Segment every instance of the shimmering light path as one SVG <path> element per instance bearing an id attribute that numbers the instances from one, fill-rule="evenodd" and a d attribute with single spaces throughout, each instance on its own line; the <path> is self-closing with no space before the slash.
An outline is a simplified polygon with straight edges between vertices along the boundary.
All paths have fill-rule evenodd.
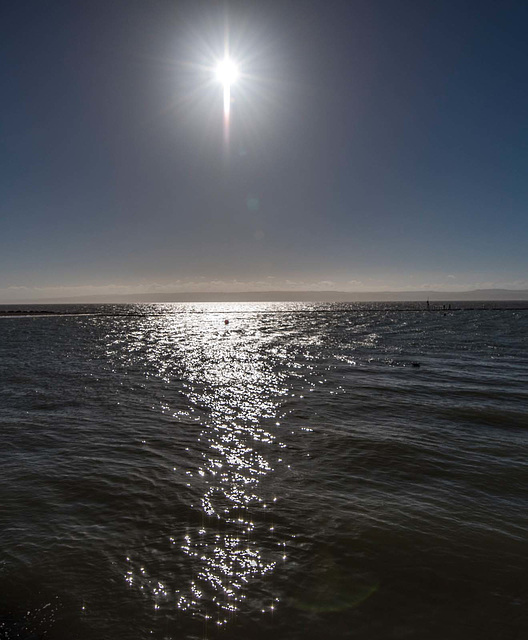
<path id="1" fill-rule="evenodd" d="M 212 621 L 220 626 L 228 622 L 229 615 L 249 606 L 270 611 L 275 609 L 278 598 L 269 596 L 257 603 L 251 595 L 254 582 L 273 570 L 278 562 L 285 560 L 284 541 L 274 537 L 273 507 L 277 497 L 270 494 L 271 477 L 277 465 L 283 464 L 279 453 L 284 446 L 273 431 L 277 429 L 278 402 L 288 391 L 284 383 L 285 371 L 274 370 L 268 349 L 277 343 L 277 335 L 266 337 L 251 319 L 243 316 L 231 318 L 231 324 L 225 326 L 223 314 L 210 314 L 205 317 L 186 319 L 182 326 L 181 319 L 149 318 L 136 337 L 137 343 L 130 351 L 141 351 L 142 331 L 157 345 L 164 345 L 146 354 L 161 376 L 172 376 L 167 370 L 170 361 L 181 368 L 182 391 L 192 412 L 173 411 L 172 416 L 180 421 L 196 420 L 199 424 L 197 462 L 184 471 L 188 477 L 195 523 L 187 527 L 183 536 L 174 531 L 166 537 L 174 547 L 173 553 L 183 552 L 189 559 L 191 576 L 186 585 L 170 576 L 157 575 L 140 553 L 130 553 L 126 578 L 130 586 L 150 591 L 155 608 L 159 608 L 165 603 Z M 172 411 L 170 402 L 165 408 L 166 413 Z M 267 486 L 266 491 L 261 488 L 263 481 Z M 168 358 L 167 347 L 173 352 Z"/>

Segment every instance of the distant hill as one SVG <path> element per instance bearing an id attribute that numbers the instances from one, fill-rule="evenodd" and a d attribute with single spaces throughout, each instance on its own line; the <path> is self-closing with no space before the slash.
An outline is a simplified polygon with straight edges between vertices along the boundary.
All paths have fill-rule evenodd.
<path id="1" fill-rule="evenodd" d="M 479 289 L 464 292 L 432 291 L 353 292 L 335 291 L 260 291 L 238 292 L 199 292 L 159 294 L 153 293 L 143 293 L 123 295 L 107 295 L 44 299 L 37 300 L 41 303 L 112 303 L 157 302 L 281 302 L 291 301 L 310 302 L 353 302 L 424 301 L 428 300 L 445 302 L 466 301 L 509 301 L 528 300 L 528 290 L 490 289 Z"/>

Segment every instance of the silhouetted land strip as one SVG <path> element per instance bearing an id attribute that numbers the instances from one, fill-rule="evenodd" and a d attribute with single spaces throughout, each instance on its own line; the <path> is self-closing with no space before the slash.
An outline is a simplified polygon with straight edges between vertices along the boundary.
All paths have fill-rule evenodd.
<path id="1" fill-rule="evenodd" d="M 40 310 L 26 309 L 18 309 L 14 310 L 0 310 L 0 316 L 26 316 L 30 315 L 45 316 L 85 315 L 95 315 L 95 312 L 87 311 L 83 312 L 79 311 L 65 312 L 67 311 Z"/>
<path id="2" fill-rule="evenodd" d="M 128 294 L 111 294 L 88 296 L 54 298 L 33 300 L 33 304 L 42 305 L 56 303 L 60 304 L 149 303 L 180 302 L 368 302 L 421 302 L 425 303 L 428 298 L 431 303 L 476 302 L 499 302 L 528 301 L 528 289 L 478 289 L 466 291 L 437 291 L 433 290 L 360 292 L 330 290 L 312 291 L 314 290 L 296 291 L 271 290 L 261 291 L 175 292 L 140 293 Z M 12 304 L 22 304 L 20 301 Z"/>
<path id="3" fill-rule="evenodd" d="M 294 314 L 317 314 L 342 313 L 348 311 L 342 307 L 337 308 L 309 309 L 273 309 L 269 310 L 241 309 L 191 309 L 171 310 L 164 308 L 157 311 L 153 310 L 143 311 L 131 310 L 116 311 L 94 310 L 47 310 L 41 309 L 37 310 L 31 309 L 0 310 L 0 317 L 25 317 L 29 316 L 44 317 L 91 316 L 106 317 L 142 317 L 195 314 L 199 315 L 212 314 L 242 314 L 246 313 L 273 314 L 281 313 Z M 447 316 L 457 313 L 469 311 L 528 311 L 528 303 L 524 306 L 493 306 L 484 301 L 483 306 L 470 306 L 445 308 L 434 306 L 427 308 L 423 306 L 394 306 L 394 310 L 407 312 L 439 314 Z M 354 307 L 349 310 L 351 313 L 362 310 L 379 308 L 379 301 L 375 307 L 365 307 L 365 303 L 360 303 L 362 307 Z"/>

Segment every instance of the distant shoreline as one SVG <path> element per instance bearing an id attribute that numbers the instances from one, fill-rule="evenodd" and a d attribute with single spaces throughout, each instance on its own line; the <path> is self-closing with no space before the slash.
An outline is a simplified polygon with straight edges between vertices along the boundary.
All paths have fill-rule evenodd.
<path id="1" fill-rule="evenodd" d="M 501 289 L 478 289 L 463 292 L 447 291 L 398 291 L 370 292 L 330 291 L 262 291 L 228 292 L 147 293 L 45 298 L 26 300 L 16 300 L 0 303 L 0 306 L 17 306 L 21 307 L 57 304 L 110 304 L 208 302 L 310 302 L 330 303 L 335 302 L 363 302 L 367 303 L 390 302 L 423 302 L 425 305 L 428 299 L 431 303 L 480 302 L 511 302 L 528 301 L 528 289 L 517 290 Z"/>
<path id="2" fill-rule="evenodd" d="M 59 303 L 16 305 L 0 304 L 0 318 L 46 317 L 85 316 L 112 317 L 136 317 L 217 313 L 228 314 L 238 314 L 246 312 L 256 312 L 255 307 L 246 309 L 239 307 L 232 308 L 198 307 L 177 307 L 173 308 L 162 306 L 158 309 L 152 306 L 158 304 L 163 305 L 167 304 L 184 305 L 194 303 L 188 301 L 178 302 L 86 303 L 79 303 L 57 304 Z M 301 301 L 310 305 L 325 305 L 320 307 L 300 307 L 266 308 L 258 309 L 259 313 L 342 313 L 348 310 L 341 305 L 358 305 L 357 307 L 351 306 L 350 311 L 367 308 L 373 304 L 373 310 L 385 307 L 400 311 L 449 315 L 456 313 L 470 311 L 528 311 L 528 300 L 481 300 L 477 301 L 467 300 L 453 302 L 441 301 L 426 302 L 421 301 L 353 301 L 349 302 L 319 301 Z M 246 304 L 250 305 L 256 301 L 198 301 L 197 304 Z M 294 304 L 300 301 L 275 301 L 257 301 L 257 304 Z M 134 305 L 145 305 L 144 309 L 135 307 Z"/>

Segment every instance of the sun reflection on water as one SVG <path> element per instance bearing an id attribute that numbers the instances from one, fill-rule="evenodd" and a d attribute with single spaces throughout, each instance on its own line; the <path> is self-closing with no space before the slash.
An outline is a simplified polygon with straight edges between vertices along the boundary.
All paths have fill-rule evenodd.
<path id="1" fill-rule="evenodd" d="M 272 571 L 284 556 L 284 544 L 276 537 L 273 516 L 274 495 L 269 480 L 281 461 L 282 444 L 277 437 L 278 400 L 287 393 L 283 376 L 273 369 L 268 335 L 262 333 L 248 315 L 232 318 L 230 326 L 224 325 L 224 314 L 209 314 L 199 317 L 191 316 L 147 318 L 143 336 L 136 330 L 134 349 L 129 350 L 129 358 L 141 355 L 158 376 L 179 386 L 180 404 L 172 415 L 176 418 L 193 413 L 199 425 L 199 435 L 191 445 L 200 461 L 186 470 L 191 507 L 199 523 L 187 524 L 184 534 L 174 531 L 169 537 L 173 552 L 185 556 L 190 569 L 183 582 L 175 575 L 164 578 L 144 560 L 130 557 L 125 581 L 151 596 L 156 609 L 165 603 L 223 625 L 254 596 L 252 586 Z M 164 413 L 170 410 L 171 403 L 166 399 L 162 405 Z M 264 603 L 271 612 L 276 602 Z M 182 411 L 181 396 L 187 405 Z"/>

